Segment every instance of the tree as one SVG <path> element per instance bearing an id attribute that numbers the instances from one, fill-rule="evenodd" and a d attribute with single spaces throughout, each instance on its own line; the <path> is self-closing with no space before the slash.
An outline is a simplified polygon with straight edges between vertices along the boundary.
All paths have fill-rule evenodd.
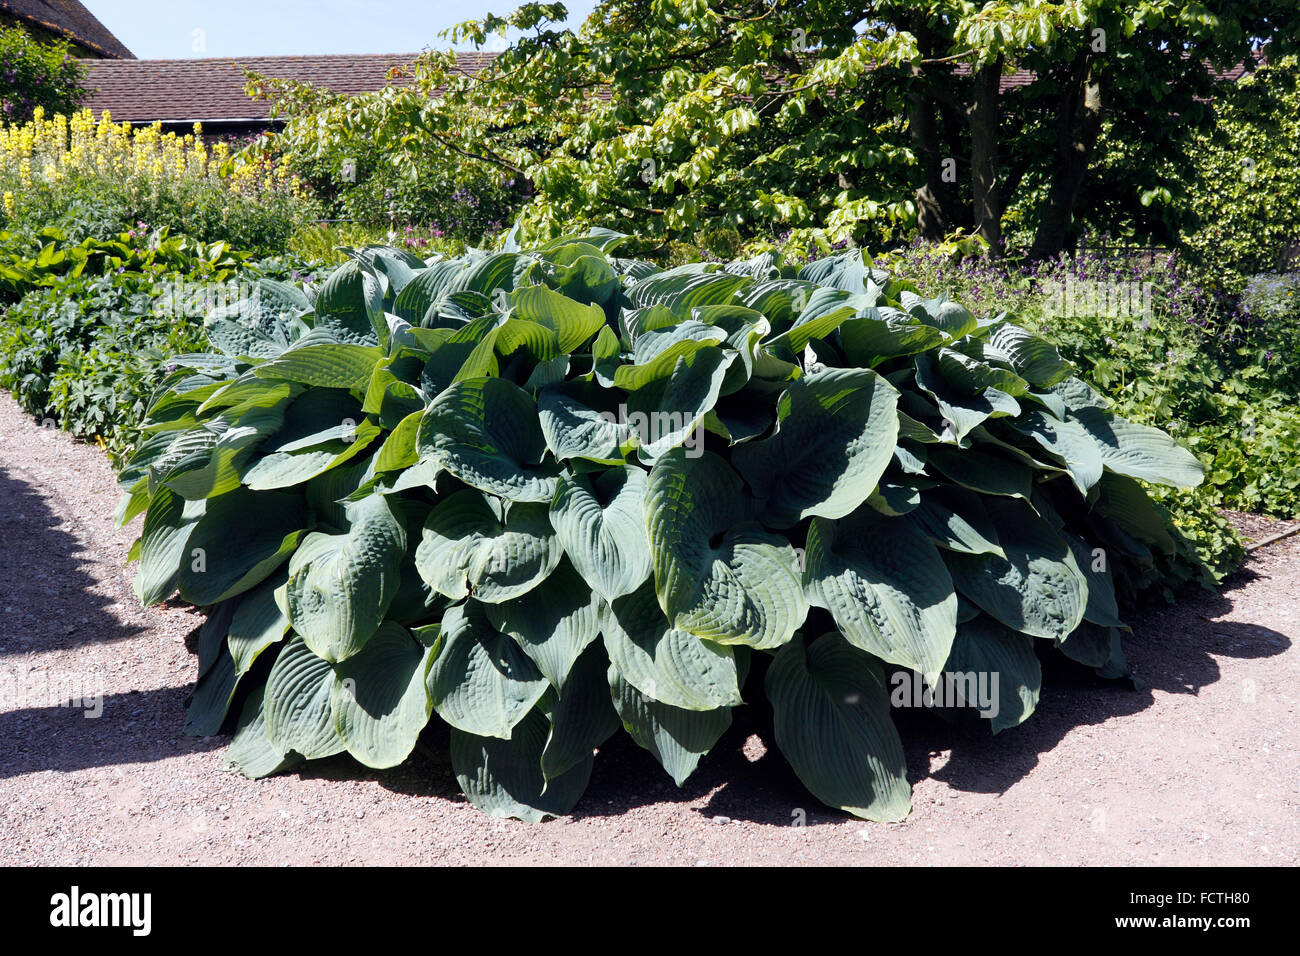
<path id="1" fill-rule="evenodd" d="M 823 246 L 844 241 L 887 243 L 916 229 L 933 240 L 960 228 L 981 236 L 996 253 L 1003 247 L 1003 220 L 1012 207 L 1031 225 L 1030 254 L 1051 257 L 1068 245 L 1102 137 L 1141 144 L 1149 168 L 1186 172 L 1195 131 L 1210 122 L 1217 73 L 1249 58 L 1253 46 L 1280 53 L 1295 44 L 1300 14 L 1291 0 L 1062 0 L 995 0 L 979 5 L 963 0 L 605 0 L 580 27 L 566 30 L 562 3 L 526 3 L 510 14 L 462 24 L 449 33 L 452 44 L 484 45 L 491 34 L 522 30 L 523 36 L 479 73 L 469 73 L 452 52 L 429 52 L 415 64 L 415 94 L 404 96 L 379 127 L 401 144 L 420 142 L 422 161 L 441 169 L 489 169 L 518 178 L 535 197 L 520 223 L 529 238 L 544 238 L 584 224 L 610 226 L 668 240 L 723 226 L 753 238 L 800 231 Z M 1132 209 L 1153 182 L 1108 183 L 1119 195 L 1088 196 L 1090 210 L 1101 197 Z"/>
<path id="2" fill-rule="evenodd" d="M 71 56 L 67 42 L 62 40 L 49 42 L 38 40 L 21 27 L 0 25 L 0 121 L 12 124 L 29 122 L 37 107 L 43 107 L 47 115 L 61 113 L 66 116 L 76 110 L 87 93 L 83 85 L 87 68 L 81 61 Z"/>

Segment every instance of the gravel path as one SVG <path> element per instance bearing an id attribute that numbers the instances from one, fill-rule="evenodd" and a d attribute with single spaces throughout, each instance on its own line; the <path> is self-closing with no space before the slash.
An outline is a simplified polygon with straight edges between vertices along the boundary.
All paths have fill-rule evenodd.
<path id="1" fill-rule="evenodd" d="M 185 638 L 201 619 L 185 606 L 142 609 L 131 592 L 123 559 L 137 528 L 113 528 L 113 473 L 99 450 L 33 424 L 4 393 L 0 396 L 0 798 L 0 863 L 9 864 L 681 864 L 1300 864 L 1300 778 L 1297 774 L 1297 690 L 1300 686 L 1300 540 L 1293 538 L 1261 550 L 1223 596 L 1198 598 L 1142 621 L 1127 648 L 1144 690 L 1068 672 L 1048 672 L 1040 708 L 1027 724 L 992 739 L 963 733 L 927 715 L 908 715 L 902 728 L 914 790 L 914 814 L 901 825 L 870 825 L 820 807 L 748 725 L 738 723 L 683 789 L 677 790 L 653 761 L 622 736 L 600 754 L 590 788 L 572 817 L 538 826 L 490 819 L 466 804 L 435 741 L 393 772 L 368 771 L 344 757 L 260 783 L 219 771 L 225 740 L 182 738 L 183 704 L 197 666 Z M 103 691 L 101 717 L 58 701 Z M 1248 531 L 1259 538 L 1281 524 L 1253 518 Z"/>

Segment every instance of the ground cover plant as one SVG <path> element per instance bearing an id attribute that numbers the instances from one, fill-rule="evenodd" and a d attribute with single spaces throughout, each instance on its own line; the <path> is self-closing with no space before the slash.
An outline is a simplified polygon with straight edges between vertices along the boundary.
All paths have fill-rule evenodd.
<path id="1" fill-rule="evenodd" d="M 794 267 L 771 254 L 728 264 L 696 263 L 669 270 L 617 255 L 621 236 L 602 231 L 541 246 L 425 262 L 399 250 L 367 247 L 317 287 L 262 280 L 255 295 L 208 317 L 209 352 L 173 357 L 144 427 L 145 438 L 121 475 L 120 521 L 144 515 L 134 587 L 146 604 L 179 597 L 208 609 L 186 731 L 207 736 L 233 725 L 228 763 L 255 778 L 345 752 L 371 768 L 401 764 L 431 720 L 450 726 L 450 760 L 464 794 L 487 813 L 536 820 L 568 812 L 582 797 L 598 746 L 621 727 L 681 784 L 746 703 L 770 712 L 774 742 L 818 800 L 873 820 L 902 820 L 910 808 L 902 749 L 889 709 L 911 676 L 977 706 L 994 732 L 1014 727 L 1031 715 L 1041 688 L 1040 654 L 1063 654 L 1108 676 L 1124 675 L 1121 610 L 1156 570 L 1194 559 L 1141 482 L 1188 487 L 1203 479 L 1199 462 L 1162 431 L 1119 419 L 1050 344 L 1000 315 L 984 318 L 865 263 L 857 250 Z M 963 675 L 1001 675 L 993 697 L 979 695 Z"/>
<path id="2" fill-rule="evenodd" d="M 202 321 L 214 303 L 240 299 L 242 285 L 263 277 L 291 278 L 312 270 L 308 264 L 282 258 L 258 260 L 223 243 L 205 243 L 141 225 L 115 238 L 72 241 L 65 233 L 49 227 L 32 236 L 0 232 L 0 307 L 8 301 L 0 328 L 0 385 L 10 391 L 17 403 L 36 418 L 104 448 L 116 465 L 134 448 L 149 399 L 165 375 L 166 357 L 206 347 Z"/>

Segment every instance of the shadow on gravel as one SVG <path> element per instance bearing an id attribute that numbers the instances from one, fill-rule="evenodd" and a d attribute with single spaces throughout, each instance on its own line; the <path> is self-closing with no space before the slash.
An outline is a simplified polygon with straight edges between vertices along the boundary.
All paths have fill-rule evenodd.
<path id="1" fill-rule="evenodd" d="M 73 706 L 67 706 L 67 694 L 50 704 L 48 697 L 75 687 L 82 677 L 64 672 L 33 671 L 24 675 L 27 684 L 18 688 L 20 696 L 45 698 L 41 703 L 0 713 L 0 780 L 41 771 L 68 772 L 98 767 L 157 761 L 184 754 L 207 751 L 226 746 L 229 737 L 193 738 L 181 736 L 185 702 L 190 686 L 101 696 L 97 704 L 91 684 L 72 690 L 72 696 L 85 695 Z"/>
<path id="2" fill-rule="evenodd" d="M 62 519 L 50 510 L 38 489 L 0 469 L 0 578 L 7 582 L 0 609 L 0 680 L 13 668 L 3 663 L 3 657 L 82 645 L 125 640 L 141 632 L 143 627 L 121 623 L 109 609 L 112 599 L 91 591 L 95 583 L 78 538 L 64 529 Z M 114 502 L 94 502 L 86 507 L 112 507 Z M 9 709 L 3 700 L 0 708 Z"/>
<path id="3" fill-rule="evenodd" d="M 1125 653 L 1138 686 L 1128 680 L 1105 680 L 1058 654 L 1039 654 L 1043 662 L 1043 693 L 1034 714 L 1023 724 L 993 737 L 978 721 L 954 727 L 929 714 L 895 712 L 913 782 L 930 776 L 958 790 L 1001 794 L 1036 767 L 1041 755 L 1053 749 L 1070 730 L 1138 713 L 1154 703 L 1153 692 L 1193 694 L 1222 678 L 1215 657 L 1253 658 L 1278 656 L 1291 646 L 1290 638 L 1267 627 L 1222 620 L 1233 608 L 1231 593 L 1186 597 L 1177 605 L 1148 611 L 1134 622 L 1133 633 L 1124 638 Z M 944 765 L 928 773 L 932 756 L 951 750 Z M 1230 584 L 1238 588 L 1249 578 L 1238 575 Z M 1243 686 L 1243 696 L 1254 690 Z"/>
<path id="4" fill-rule="evenodd" d="M 1042 697 L 1034 714 L 1022 725 L 993 737 L 982 720 L 945 720 L 934 712 L 894 710 L 913 784 L 930 777 L 961 791 L 1003 793 L 1037 766 L 1041 755 L 1055 748 L 1070 730 L 1137 713 L 1153 704 L 1153 690 L 1193 694 L 1221 678 L 1215 656 L 1246 658 L 1275 656 L 1292 645 L 1287 636 L 1260 626 L 1216 620 L 1232 610 L 1231 592 L 1226 595 L 1192 595 L 1173 607 L 1155 609 L 1136 621 L 1133 635 L 1125 640 L 1126 655 L 1141 688 L 1126 680 L 1106 680 L 1056 653 L 1044 653 Z M 814 826 L 851 820 L 851 816 L 825 807 L 808 793 L 778 751 L 763 715 L 747 707 L 735 710 L 734 723 L 681 789 L 676 787 L 650 754 L 620 732 L 600 748 L 588 789 L 570 819 L 616 817 L 636 808 L 656 804 L 679 804 L 683 812 L 777 826 Z M 371 776 L 384 787 L 398 793 L 463 801 L 447 758 L 445 734 L 430 728 L 413 758 L 401 767 Z M 350 760 L 303 767 L 304 776 L 356 778 L 361 771 Z M 932 757 L 950 751 L 947 762 L 931 771 Z M 704 807 L 687 806 L 707 796 Z M 1231 584 L 1240 587 L 1246 580 L 1238 576 Z"/>

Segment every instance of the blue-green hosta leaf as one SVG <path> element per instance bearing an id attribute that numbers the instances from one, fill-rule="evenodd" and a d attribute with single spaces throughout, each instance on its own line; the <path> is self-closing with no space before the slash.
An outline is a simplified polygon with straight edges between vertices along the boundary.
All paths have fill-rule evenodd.
<path id="1" fill-rule="evenodd" d="M 1160 429 L 1129 422 L 1113 417 L 1102 409 L 1087 407 L 1073 411 L 1072 416 L 1094 440 L 1104 466 L 1112 472 L 1134 478 L 1174 487 L 1196 487 L 1204 479 L 1204 469 L 1195 456 Z"/>
<path id="2" fill-rule="evenodd" d="M 673 374 L 680 360 L 688 360 L 700 350 L 727 342 L 727 330 L 693 320 L 689 320 L 671 327 L 649 331 L 638 336 L 632 358 L 632 364 L 619 366 L 614 375 L 614 383 L 618 388 L 634 391 Z"/>
<path id="3" fill-rule="evenodd" d="M 260 779 L 291 768 L 302 762 L 302 758 L 299 754 L 277 750 L 270 742 L 267 736 L 264 714 L 265 688 L 259 688 L 248 696 L 244 703 L 234 736 L 226 752 L 223 769 L 236 771 L 251 779 Z"/>
<path id="4" fill-rule="evenodd" d="M 594 750 L 618 730 L 620 723 L 608 693 L 606 678 L 609 662 L 602 646 L 598 643 L 587 648 L 571 668 L 558 690 L 544 695 L 540 704 L 550 722 L 550 732 L 541 760 L 543 775 L 549 780 L 557 778 L 591 758 Z"/>
<path id="5" fill-rule="evenodd" d="M 959 339 L 973 332 L 977 326 L 977 322 L 970 312 L 958 303 L 949 301 L 941 295 L 932 299 L 926 299 L 909 291 L 902 291 L 898 299 L 904 310 L 921 322 L 942 330 L 953 340 Z"/>
<path id="6" fill-rule="evenodd" d="M 1082 425 L 1073 419 L 1061 420 L 1043 412 L 1031 409 L 1009 422 L 1011 427 L 1028 436 L 1065 463 L 1075 485 L 1086 498 L 1093 487 L 1101 478 L 1103 469 L 1103 457 L 1096 443 Z"/>
<path id="7" fill-rule="evenodd" d="M 863 303 L 861 296 L 847 296 L 841 291 L 823 287 L 813 292 L 790 325 L 764 343 L 777 354 L 783 354 L 786 349 L 795 354 L 800 354 L 812 339 L 825 338 L 858 312 Z"/>
<path id="8" fill-rule="evenodd" d="M 560 354 L 571 354 L 605 326 L 605 312 L 597 305 L 584 305 L 543 285 L 533 285 L 515 289 L 506 296 L 513 317 L 538 324 L 550 331 L 555 336 Z"/>
<path id="9" fill-rule="evenodd" d="M 945 559 L 958 590 L 992 617 L 1016 631 L 1037 637 L 1062 640 L 1082 622 L 1087 602 L 1087 582 L 1065 540 L 1026 504 L 989 498 L 985 503 L 997 529 L 998 537 L 1006 557 L 945 552 Z"/>
<path id="10" fill-rule="evenodd" d="M 384 316 L 384 298 L 382 286 L 372 271 L 354 260 L 338 267 L 320 287 L 313 304 L 315 316 L 314 328 L 332 333 L 339 342 L 362 345 L 381 345 L 387 332 Z"/>
<path id="11" fill-rule="evenodd" d="M 949 384 L 938 371 L 933 355 L 923 354 L 915 359 L 915 378 L 918 385 L 933 398 L 944 420 L 941 440 L 965 447 L 969 445 L 967 437 L 973 430 L 989 419 L 1020 415 L 1021 407 L 1015 398 L 995 388 L 986 388 L 981 395 L 964 394 Z"/>
<path id="12" fill-rule="evenodd" d="M 200 676 L 188 707 L 183 733 L 190 736 L 211 736 L 219 733 L 235 693 L 240 676 L 237 672 L 231 656 L 223 644 L 219 647 L 217 658 L 208 671 Z"/>
<path id="13" fill-rule="evenodd" d="M 1098 483 L 1099 493 L 1094 507 L 1097 512 L 1114 521 L 1124 531 L 1146 544 L 1154 546 L 1168 554 L 1174 553 L 1176 547 L 1166 519 L 1137 480 L 1110 472 L 1106 472 Z"/>
<path id="14" fill-rule="evenodd" d="M 630 393 L 626 405 L 628 422 L 638 439 L 638 456 L 648 464 L 677 446 L 696 447 L 701 436 L 697 431 L 705 415 L 713 408 L 719 397 L 727 374 L 736 357 L 735 351 L 707 347 L 679 360 L 670 377 L 652 382 Z"/>
<path id="15" fill-rule="evenodd" d="M 378 473 L 403 470 L 414 466 L 420 460 L 416 444 L 422 412 L 414 412 L 401 420 L 386 437 L 375 456 L 374 471 Z"/>
<path id="16" fill-rule="evenodd" d="M 724 644 L 740 643 L 759 648 L 774 648 L 789 640 L 808 612 L 795 555 L 787 539 L 770 533 L 745 520 L 743 488 L 739 478 L 720 457 L 708 452 L 691 459 L 679 448 L 659 459 L 651 473 L 644 505 L 658 600 L 670 623 L 677 629 Z"/>
<path id="17" fill-rule="evenodd" d="M 498 288 L 508 292 L 515 287 L 515 277 L 534 260 L 533 254 L 501 252 L 484 255 L 454 277 L 449 292 L 467 291 L 480 293 L 491 298 Z"/>
<path id="18" fill-rule="evenodd" d="M 632 593 L 651 573 L 650 547 L 644 520 L 644 501 L 647 485 L 646 473 L 634 465 L 606 471 L 595 477 L 579 475 L 561 477 L 550 507 L 550 520 L 562 549 L 584 580 L 607 601 Z"/>
<path id="19" fill-rule="evenodd" d="M 861 250 L 851 249 L 846 252 L 823 258 L 807 264 L 800 269 L 798 279 L 813 283 L 819 286 L 827 286 L 856 294 L 866 293 L 875 287 L 869 270 L 863 260 Z"/>
<path id="20" fill-rule="evenodd" d="M 444 614 L 441 627 L 442 648 L 429 664 L 426 679 L 428 695 L 434 709 L 452 727 L 473 735 L 509 739 L 512 730 L 536 704 L 550 684 L 529 658 L 510 637 L 496 630 L 484 614 L 482 606 L 471 601 L 449 608 Z"/>
<path id="21" fill-rule="evenodd" d="M 294 636 L 279 653 L 267 678 L 263 712 L 268 740 L 277 753 L 286 754 L 292 751 L 308 759 L 318 759 L 343 752 L 347 746 L 335 731 L 330 702 L 334 673 L 330 663 L 314 654 L 300 636 Z"/>
<path id="22" fill-rule="evenodd" d="M 855 365 L 870 369 L 888 359 L 927 351 L 948 340 L 941 330 L 914 320 L 911 316 L 892 310 L 871 309 L 867 314 L 848 319 L 839 326 L 840 340 L 846 357 Z"/>
<path id="23" fill-rule="evenodd" d="M 593 763 L 591 754 L 559 776 L 547 780 L 542 769 L 542 760 L 551 731 L 546 716 L 535 708 L 518 722 L 508 740 L 473 735 L 453 728 L 450 742 L 451 762 L 462 791 L 477 808 L 492 816 L 536 822 L 566 814 L 577 804 L 588 783 Z"/>
<path id="24" fill-rule="evenodd" d="M 692 311 L 692 319 L 722 328 L 728 335 L 725 345 L 736 352 L 736 359 L 728 364 L 720 394 L 724 396 L 734 394 L 745 386 L 752 377 L 762 348 L 762 339 L 771 332 L 771 324 L 762 314 L 751 309 L 733 305 L 700 307 Z"/>
<path id="25" fill-rule="evenodd" d="M 206 501 L 187 501 L 167 488 L 160 488 L 154 496 L 145 517 L 140 543 L 140 564 L 133 582 L 133 589 L 142 603 L 147 606 L 161 602 L 175 590 L 183 562 L 188 554 L 187 546 L 191 533 L 206 509 Z"/>
<path id="26" fill-rule="evenodd" d="M 498 603 L 515 599 L 537 586 L 556 568 L 562 553 L 548 519 L 546 506 L 538 504 L 511 504 L 504 514 L 477 491 L 465 488 L 440 502 L 429 512 L 415 558 L 420 574 L 434 590 L 456 601 L 471 595 L 480 602 Z"/>
<path id="27" fill-rule="evenodd" d="M 383 430 L 380 426 L 367 418 L 356 424 L 344 424 L 336 427 L 340 437 L 328 438 L 320 444 L 304 449 L 269 452 L 243 474 L 242 482 L 252 491 L 264 491 L 292 487 L 306 482 L 352 460 L 368 449 Z"/>
<path id="28" fill-rule="evenodd" d="M 547 446 L 539 423 L 537 407 L 532 398 L 515 384 L 499 378 L 477 378 L 459 381 L 440 394 L 427 409 L 420 423 L 417 446 L 421 458 L 437 458 L 444 469 L 472 487 L 516 502 L 549 502 L 555 491 L 556 478 L 540 466 Z"/>
<path id="29" fill-rule="evenodd" d="M 805 585 L 815 589 L 845 638 L 858 647 L 890 663 L 919 671 L 932 685 L 949 654 L 956 628 L 957 599 L 950 575 L 935 545 L 909 522 L 873 517 L 865 511 L 838 522 L 814 518 L 807 539 Z"/>
<path id="30" fill-rule="evenodd" d="M 269 359 L 279 355 L 286 345 L 257 330 L 224 318 L 209 318 L 205 323 L 204 331 L 213 347 L 228 357 L 235 358 Z"/>
<path id="31" fill-rule="evenodd" d="M 257 377 L 253 368 L 229 383 L 208 397 L 194 412 L 200 417 L 221 409 L 230 409 L 228 413 L 236 417 L 253 408 L 270 408 L 297 397 L 304 387 L 295 383 L 278 382 Z"/>
<path id="32" fill-rule="evenodd" d="M 289 631 L 289 621 L 275 599 L 275 591 L 287 582 L 287 569 L 281 569 L 242 595 L 234 611 L 226 637 L 226 644 L 234 663 L 236 672 L 241 675 L 249 671 L 259 656 L 268 648 L 280 642 Z"/>
<path id="33" fill-rule="evenodd" d="M 1011 370 L 981 360 L 954 349 L 940 347 L 934 355 L 938 371 L 948 383 L 960 390 L 972 394 L 980 394 L 987 388 L 994 388 L 1012 396 L 1024 395 L 1029 389 L 1029 383 Z"/>
<path id="34" fill-rule="evenodd" d="M 689 315 L 692 308 L 702 306 L 728 304 L 736 301 L 755 281 L 751 278 L 728 274 L 708 263 L 693 263 L 656 273 L 633 284 L 628 290 L 628 296 L 634 308 L 662 305 L 680 316 Z"/>
<path id="35" fill-rule="evenodd" d="M 901 742 L 890 717 L 889 696 L 880 663 L 832 631 L 806 646 L 801 634 L 779 651 L 766 676 L 766 691 L 774 711 L 776 744 L 810 792 L 824 803 L 876 822 L 900 822 L 910 813 L 910 792 Z"/>
<path id="36" fill-rule="evenodd" d="M 992 330 L 985 342 L 985 349 L 992 355 L 1008 363 L 1017 374 L 1037 388 L 1047 388 L 1057 385 L 1072 375 L 1074 368 L 1061 357 L 1054 346 L 1029 332 L 1009 323 L 1005 323 Z"/>
<path id="37" fill-rule="evenodd" d="M 876 373 L 865 369 L 829 369 L 790 383 L 778 404 L 778 421 L 773 436 L 737 448 L 732 460 L 765 505 L 764 522 L 776 527 L 788 527 L 808 516 L 836 518 L 849 514 L 869 497 L 892 457 L 898 434 L 897 391 Z"/>
<path id="38" fill-rule="evenodd" d="M 545 581 L 522 596 L 504 603 L 483 605 L 483 609 L 494 628 L 513 639 L 522 651 L 530 657 L 553 687 L 562 688 L 576 659 L 601 635 L 602 606 L 599 598 L 567 562 L 562 562 Z"/>
<path id="39" fill-rule="evenodd" d="M 611 664 L 607 676 L 613 702 L 623 727 L 638 745 L 651 753 L 679 787 L 685 782 L 731 724 L 731 707 L 723 707 L 708 711 L 687 710 L 662 703 L 641 692 L 621 677 L 616 667 Z"/>
<path id="40" fill-rule="evenodd" d="M 441 300 L 451 285 L 453 278 L 465 268 L 464 263 L 456 261 L 437 262 L 416 274 L 398 293 L 393 304 L 393 313 L 413 324 L 420 324 L 430 309 Z"/>
<path id="41" fill-rule="evenodd" d="M 331 343 L 307 345 L 291 348 L 276 358 L 257 366 L 253 372 L 260 378 L 330 388 L 365 390 L 370 380 L 375 366 L 383 356 L 379 347 L 351 344 Z"/>
<path id="42" fill-rule="evenodd" d="M 704 640 L 672 627 L 659 610 L 652 585 L 648 582 L 636 592 L 615 601 L 604 625 L 605 645 L 611 660 L 625 680 L 652 699 L 686 710 L 703 711 L 741 703 L 736 660 L 731 648 Z"/>
<path id="43" fill-rule="evenodd" d="M 288 559 L 307 530 L 307 518 L 300 496 L 271 492 L 262 493 L 238 489 L 209 500 L 205 513 L 191 533 L 178 581 L 179 590 L 183 599 L 200 606 L 212 605 L 248 590 L 267 577 Z"/>
<path id="44" fill-rule="evenodd" d="M 1089 667 L 1099 670 L 1104 669 L 1112 661 L 1113 641 L 1118 642 L 1120 629 L 1113 627 L 1103 627 L 1086 620 L 1075 631 L 1064 640 L 1057 643 L 1057 649 L 1068 658 Z M 1122 646 L 1119 655 L 1119 662 L 1123 661 Z M 1122 674 L 1113 674 L 1109 676 L 1125 676 Z"/>
<path id="45" fill-rule="evenodd" d="M 1052 386 L 1049 391 L 1063 402 L 1068 412 L 1072 413 L 1081 408 L 1091 407 L 1105 409 L 1110 407 L 1111 402 L 1081 379 L 1076 377 L 1070 377 Z"/>
<path id="46" fill-rule="evenodd" d="M 240 415 L 237 423 L 219 431 L 217 439 L 208 451 L 196 453 L 174 464 L 161 478 L 161 482 L 188 499 L 210 498 L 226 494 L 238 487 L 249 461 L 266 437 L 279 429 L 285 417 L 283 405 L 271 408 L 251 410 Z M 206 426 L 215 429 L 228 423 L 231 412 L 227 411 Z"/>
<path id="47" fill-rule="evenodd" d="M 997 712 L 983 714 L 990 720 L 994 734 L 1020 724 L 1033 713 L 1039 698 L 1041 683 L 1041 668 L 1033 646 L 1033 638 L 1010 630 L 986 615 L 981 615 L 960 625 L 945 669 L 947 678 L 955 677 L 953 685 L 965 705 Z M 991 696 L 996 686 L 995 700 L 980 699 Z"/>
<path id="48" fill-rule="evenodd" d="M 538 416 L 547 447 L 561 461 L 579 458 L 606 464 L 622 463 L 636 445 L 637 439 L 630 425 L 619 421 L 616 413 L 592 406 L 600 400 L 600 390 L 577 383 L 567 383 L 543 388 L 538 395 Z"/>
<path id="49" fill-rule="evenodd" d="M 952 486 L 941 486 L 922 493 L 920 505 L 910 516 L 910 520 L 938 546 L 945 549 L 974 555 L 993 554 L 1001 557 L 1005 556 L 998 541 L 996 528 L 987 513 L 978 495 L 966 489 Z"/>
<path id="50" fill-rule="evenodd" d="M 814 283 L 798 279 L 771 279 L 759 282 L 742 292 L 740 299 L 743 305 L 766 316 L 773 330 L 782 331 L 788 328 L 820 287 Z"/>
<path id="51" fill-rule="evenodd" d="M 422 391 L 407 379 L 417 380 L 426 362 L 422 353 L 404 352 L 399 355 L 382 360 L 374 367 L 361 410 L 366 413 L 376 416 L 386 429 L 392 429 L 400 421 L 413 413 L 422 412 L 427 404 Z"/>
<path id="52" fill-rule="evenodd" d="M 426 669 L 440 647 L 436 638 L 429 638 L 422 645 L 404 628 L 390 621 L 384 623 L 360 652 L 335 666 L 333 683 L 330 690 L 330 705 L 335 730 L 351 755 L 366 766 L 381 769 L 397 766 L 409 756 L 432 713 L 425 682 Z"/>
<path id="53" fill-rule="evenodd" d="M 375 496 L 347 506 L 351 525 L 344 534 L 310 533 L 290 560 L 287 590 L 287 612 L 293 627 L 313 653 L 330 662 L 341 662 L 359 651 L 378 628 L 400 584 L 401 562 L 406 549 L 406 533 L 384 496 Z"/>
<path id="54" fill-rule="evenodd" d="M 987 446 L 958 449 L 951 446 L 935 445 L 930 447 L 927 455 L 928 465 L 936 469 L 938 473 L 965 488 L 986 494 L 1028 499 L 1032 489 L 1034 475 L 1032 470 L 1022 463 L 991 450 L 984 450 Z"/>
<path id="55" fill-rule="evenodd" d="M 1120 617 L 1112 577 L 1112 568 L 1104 549 L 1092 549 L 1079 536 L 1065 531 L 1064 536 L 1075 558 L 1076 563 L 1088 581 L 1088 596 L 1084 616 L 1084 620 L 1103 627 L 1126 627 Z"/>

